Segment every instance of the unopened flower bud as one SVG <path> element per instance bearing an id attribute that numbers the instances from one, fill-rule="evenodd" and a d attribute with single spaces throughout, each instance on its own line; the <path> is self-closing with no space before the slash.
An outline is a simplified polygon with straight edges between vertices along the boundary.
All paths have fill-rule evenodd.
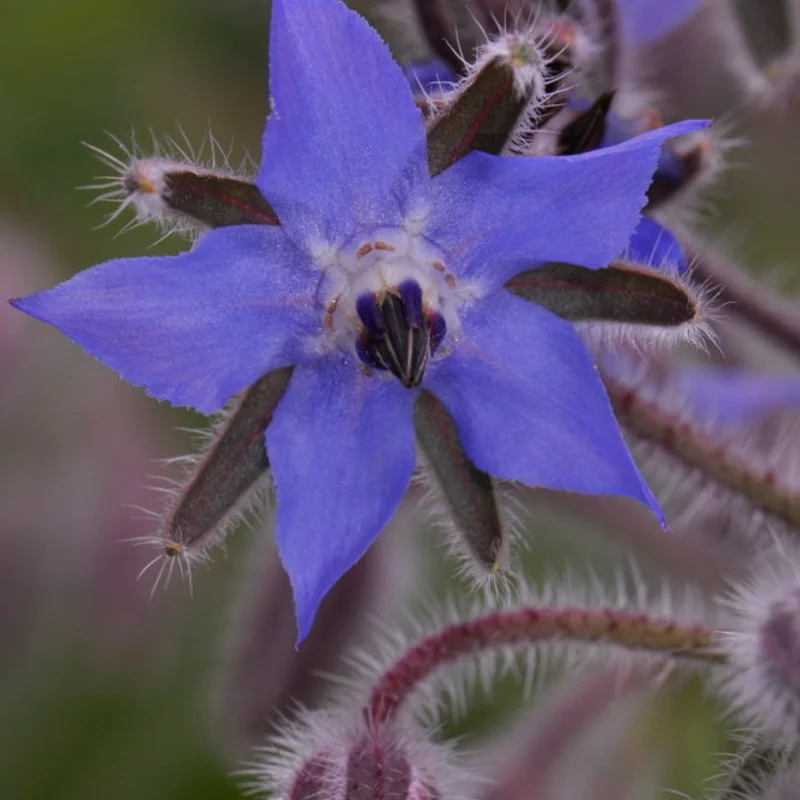
<path id="1" fill-rule="evenodd" d="M 756 731 L 781 744 L 796 745 L 800 739 L 800 576 L 796 557 L 773 550 L 765 559 L 765 564 L 746 585 L 737 586 L 729 602 L 733 620 L 722 638 L 731 663 L 731 670 L 723 687 L 724 692 L 731 704 L 740 711 Z"/>
<path id="2" fill-rule="evenodd" d="M 464 770 L 453 768 L 453 755 L 446 747 L 428 742 L 424 733 L 417 727 L 366 724 L 360 716 L 334 715 L 324 712 L 313 712 L 286 728 L 276 746 L 266 748 L 260 761 L 249 773 L 253 778 L 252 789 L 283 800 L 421 800 L 466 800 L 471 797 L 469 779 Z"/>

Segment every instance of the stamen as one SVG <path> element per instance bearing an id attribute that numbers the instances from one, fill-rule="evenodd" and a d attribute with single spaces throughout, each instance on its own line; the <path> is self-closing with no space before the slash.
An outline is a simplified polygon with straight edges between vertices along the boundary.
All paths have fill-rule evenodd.
<path id="1" fill-rule="evenodd" d="M 382 292 L 362 294 L 356 301 L 356 311 L 363 326 L 362 332 L 358 335 L 355 347 L 357 355 L 364 364 L 375 369 L 392 372 L 407 388 L 413 388 L 421 384 L 431 354 L 439 347 L 446 332 L 446 325 L 443 315 L 424 309 L 422 288 L 415 280 L 407 280 L 398 287 L 394 287 Z"/>

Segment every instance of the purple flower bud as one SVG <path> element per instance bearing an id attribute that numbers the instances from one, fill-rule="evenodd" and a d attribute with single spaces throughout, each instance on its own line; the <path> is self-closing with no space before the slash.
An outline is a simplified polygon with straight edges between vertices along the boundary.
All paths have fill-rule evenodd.
<path id="1" fill-rule="evenodd" d="M 396 800 L 467 800 L 475 795 L 475 780 L 447 747 L 430 742 L 421 728 L 405 724 L 373 725 L 364 723 L 362 715 L 345 713 L 312 712 L 290 724 L 275 745 L 264 749 L 259 760 L 248 773 L 252 778 L 250 788 L 286 800 Z"/>

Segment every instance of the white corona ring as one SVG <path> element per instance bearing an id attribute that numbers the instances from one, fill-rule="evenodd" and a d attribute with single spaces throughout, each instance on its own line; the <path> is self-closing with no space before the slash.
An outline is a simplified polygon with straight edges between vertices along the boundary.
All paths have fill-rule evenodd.
<path id="1" fill-rule="evenodd" d="M 337 250 L 320 251 L 315 260 L 325 273 L 318 296 L 323 316 L 324 337 L 328 346 L 335 346 L 350 354 L 367 374 L 391 373 L 410 389 L 419 385 L 431 358 L 444 358 L 449 350 L 446 343 L 454 341 L 460 328 L 458 314 L 464 295 L 448 266 L 443 252 L 410 223 L 404 227 L 375 229 L 361 233 Z"/>

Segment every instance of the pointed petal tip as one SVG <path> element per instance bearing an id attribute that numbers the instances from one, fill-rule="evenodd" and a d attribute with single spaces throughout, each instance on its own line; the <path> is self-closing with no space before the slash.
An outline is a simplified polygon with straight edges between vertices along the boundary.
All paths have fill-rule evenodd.
<path id="1" fill-rule="evenodd" d="M 297 636 L 294 649 L 298 650 L 302 644 L 308 637 L 313 627 L 319 609 L 328 592 L 334 586 L 311 587 L 298 576 L 289 574 L 295 609 L 295 615 L 297 630 Z"/>
<path id="2" fill-rule="evenodd" d="M 337 0 L 281 0 L 273 4 L 270 44 L 270 85 L 274 108 L 263 137 L 263 161 L 256 183 L 275 210 L 286 232 L 306 249 L 317 239 L 344 242 L 359 228 L 397 225 L 402 221 L 404 206 L 426 190 L 429 181 L 424 122 L 405 76 L 383 40 L 362 16 Z"/>
<path id="3" fill-rule="evenodd" d="M 54 320 L 53 315 L 48 316 L 46 313 L 46 303 L 41 302 L 52 290 L 43 290 L 25 296 L 8 299 L 9 305 L 31 317 L 45 323 L 53 325 L 57 327 L 57 322 Z"/>
<path id="4" fill-rule="evenodd" d="M 307 638 L 311 630 L 316 613 L 316 608 L 312 613 L 305 613 L 301 614 L 298 610 L 296 614 L 297 636 L 295 643 L 295 650 L 298 651 L 303 643 Z"/>

